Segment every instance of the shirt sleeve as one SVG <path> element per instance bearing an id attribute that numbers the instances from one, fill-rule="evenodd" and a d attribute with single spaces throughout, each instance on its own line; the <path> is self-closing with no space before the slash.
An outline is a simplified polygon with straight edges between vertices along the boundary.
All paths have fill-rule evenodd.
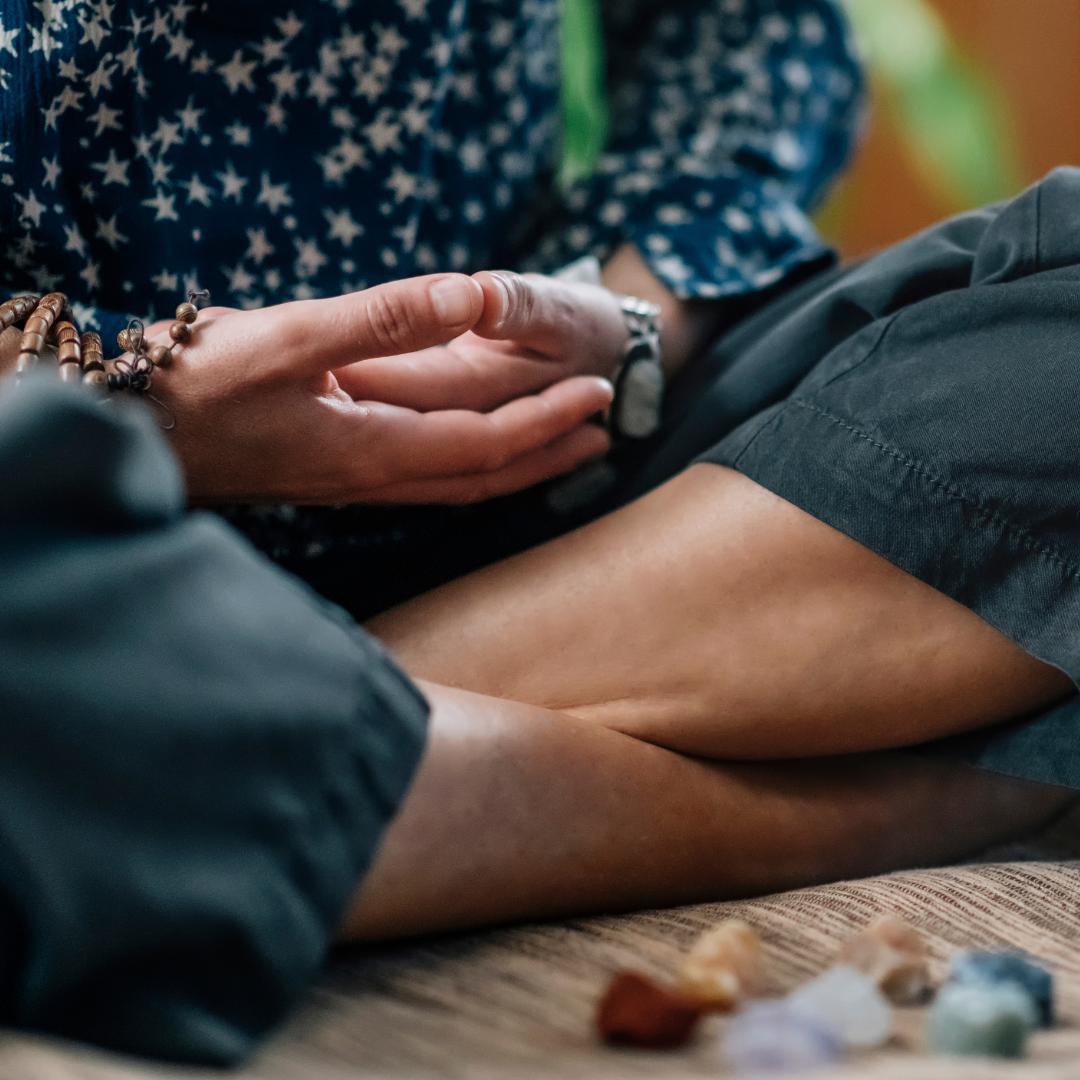
<path id="1" fill-rule="evenodd" d="M 610 0 L 603 9 L 612 124 L 608 147 L 593 178 L 570 188 L 564 195 L 566 218 L 541 241 L 537 262 L 553 267 L 590 252 L 604 258 L 624 239 L 635 243 L 655 275 L 679 298 L 716 298 L 742 295 L 774 284 L 795 268 L 831 257 L 805 215 L 844 163 L 857 134 L 863 110 L 863 79 L 844 18 L 832 0 L 672 0 L 664 5 L 635 0 Z"/>
<path id="2" fill-rule="evenodd" d="M 413 776 L 424 745 L 428 705 L 379 645 L 344 616 L 264 558 L 214 515 L 185 513 L 179 468 L 142 405 L 98 400 L 39 375 L 0 393 L 0 783 L 0 1025 L 82 1039 L 124 1052 L 216 1066 L 236 1064 L 285 1015 L 320 967 L 333 934 Z"/>

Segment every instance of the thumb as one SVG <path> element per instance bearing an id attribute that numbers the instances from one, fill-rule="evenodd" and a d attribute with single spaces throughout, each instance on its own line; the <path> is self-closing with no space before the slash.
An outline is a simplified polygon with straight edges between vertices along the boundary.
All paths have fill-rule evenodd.
<path id="1" fill-rule="evenodd" d="M 504 271 L 484 271 L 473 276 L 484 294 L 484 310 L 473 328 L 475 334 L 490 339 L 511 340 L 550 359 L 587 358 L 597 373 L 607 374 L 619 358 L 627 338 L 626 324 L 617 300 L 611 292 L 601 287 L 567 283 L 538 275 L 521 275 Z"/>
<path id="2" fill-rule="evenodd" d="M 484 294 L 479 284 L 463 274 L 440 274 L 388 282 L 363 291 L 329 299 L 300 301 L 280 306 L 259 314 L 270 315 L 280 354 L 291 373 L 320 373 L 365 359 L 411 352 L 443 344 L 469 330 L 483 314 Z"/>

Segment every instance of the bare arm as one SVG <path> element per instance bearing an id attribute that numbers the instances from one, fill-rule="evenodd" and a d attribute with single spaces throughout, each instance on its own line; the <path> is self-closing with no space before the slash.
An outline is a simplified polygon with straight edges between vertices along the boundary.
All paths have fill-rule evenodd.
<path id="1" fill-rule="evenodd" d="M 944 862 L 1033 829 L 1072 803 L 1075 793 L 890 753 L 784 763 L 711 763 L 689 758 L 595 724 L 534 707 L 427 684 L 423 688 L 433 707 L 428 747 L 418 775 L 340 929 L 341 939 L 354 940 L 405 936 L 501 922 L 728 898 L 915 865 Z"/>

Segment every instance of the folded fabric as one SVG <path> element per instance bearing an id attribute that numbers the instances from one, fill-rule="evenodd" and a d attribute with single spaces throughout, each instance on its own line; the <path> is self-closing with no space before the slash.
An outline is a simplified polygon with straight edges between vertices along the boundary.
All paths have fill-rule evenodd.
<path id="1" fill-rule="evenodd" d="M 427 703 L 379 647 L 333 607 L 260 556 L 214 515 L 185 514 L 179 469 L 142 406 L 105 403 L 42 378 L 0 393 L 0 879 L 0 1024 L 79 1038 L 127 1052 L 219 1065 L 236 1063 L 282 1017 L 322 963 L 333 932 L 414 772 L 424 743 Z"/>

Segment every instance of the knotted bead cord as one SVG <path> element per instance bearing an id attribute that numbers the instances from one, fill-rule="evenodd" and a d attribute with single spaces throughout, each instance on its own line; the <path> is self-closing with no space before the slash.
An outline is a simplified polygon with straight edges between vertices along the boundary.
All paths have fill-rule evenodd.
<path id="1" fill-rule="evenodd" d="M 32 294 L 20 295 L 0 304 L 0 333 L 13 325 L 23 331 L 15 372 L 16 378 L 24 375 L 40 362 L 46 344 L 57 347 L 60 379 L 66 382 L 79 382 L 96 389 L 110 391 L 131 391 L 148 396 L 153 372 L 172 363 L 174 348 L 191 342 L 192 326 L 198 318 L 197 301 L 210 302 L 208 290 L 188 290 L 187 300 L 177 307 L 174 322 L 169 331 L 174 346 L 147 346 L 142 320 L 132 319 L 127 328 L 119 333 L 117 343 L 132 359 L 122 356 L 112 361 L 113 372 L 107 372 L 100 335 L 92 332 L 78 333 L 66 295 L 57 292 L 41 297 Z"/>

